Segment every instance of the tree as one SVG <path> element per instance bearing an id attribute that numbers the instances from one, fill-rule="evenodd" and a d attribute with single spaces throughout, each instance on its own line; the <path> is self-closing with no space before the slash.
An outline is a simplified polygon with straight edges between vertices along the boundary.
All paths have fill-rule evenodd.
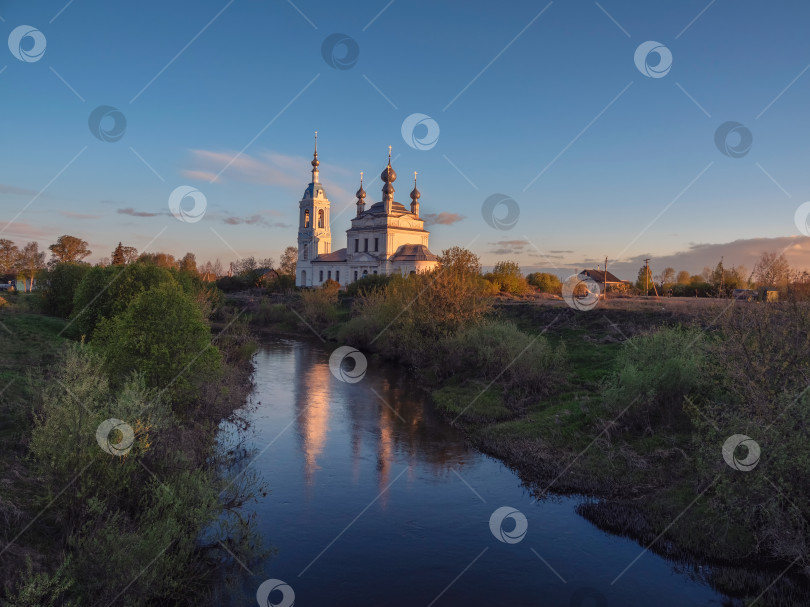
<path id="1" fill-rule="evenodd" d="M 119 242 L 112 254 L 111 260 L 111 264 L 116 265 L 125 265 L 126 261 L 124 254 L 122 242 Z"/>
<path id="2" fill-rule="evenodd" d="M 777 254 L 774 252 L 763 252 L 756 264 L 754 268 L 753 276 L 758 286 L 763 287 L 785 287 L 789 281 L 790 273 L 790 266 L 783 253 Z"/>
<path id="3" fill-rule="evenodd" d="M 449 249 L 443 250 L 439 258 L 440 267 L 446 270 L 457 271 L 479 275 L 481 272 L 481 263 L 479 257 L 469 250 L 462 247 L 454 246 Z"/>
<path id="4" fill-rule="evenodd" d="M 187 252 L 183 258 L 181 259 L 179 268 L 181 272 L 186 272 L 195 276 L 199 274 L 194 253 Z"/>
<path id="5" fill-rule="evenodd" d="M 677 273 L 676 280 L 678 284 L 689 284 L 691 281 L 691 277 L 688 271 L 683 270 Z"/>
<path id="6" fill-rule="evenodd" d="M 38 244 L 36 241 L 27 243 L 17 257 L 17 266 L 19 273 L 25 280 L 25 289 L 28 293 L 33 286 L 33 282 L 39 271 L 45 267 L 45 252 L 39 252 Z"/>
<path id="7" fill-rule="evenodd" d="M 179 264 L 171 254 L 159 252 L 157 253 L 143 253 L 138 257 L 138 261 L 150 263 L 158 267 L 173 269 L 178 269 Z"/>
<path id="8" fill-rule="evenodd" d="M 510 260 L 497 262 L 492 272 L 485 275 L 485 279 L 498 285 L 501 291 L 514 295 L 523 295 L 528 289 L 528 284 L 521 271 L 518 263 Z"/>
<path id="9" fill-rule="evenodd" d="M 76 289 L 84 277 L 90 271 L 91 265 L 84 263 L 55 263 L 41 275 L 43 284 L 44 308 L 45 313 L 66 318 L 71 314 Z"/>
<path id="10" fill-rule="evenodd" d="M 650 270 L 648 266 L 644 265 L 639 269 L 637 277 L 636 286 L 640 291 L 645 292 L 653 285 L 653 278 L 651 268 Z"/>
<path id="11" fill-rule="evenodd" d="M 81 261 L 93 252 L 89 250 L 87 242 L 79 238 L 68 235 L 62 235 L 57 240 L 55 244 L 49 246 L 54 262 L 72 263 Z"/>
<path id="12" fill-rule="evenodd" d="M 279 273 L 285 275 L 295 276 L 296 271 L 298 251 L 297 247 L 288 246 L 281 255 Z"/>
<path id="13" fill-rule="evenodd" d="M 537 288 L 538 291 L 542 293 L 551 293 L 560 294 L 561 290 L 562 284 L 558 276 L 550 273 L 539 272 L 529 274 L 526 278 L 529 284 Z"/>
<path id="14" fill-rule="evenodd" d="M 666 267 L 659 276 L 659 281 L 662 287 L 674 284 L 676 280 L 676 276 L 675 271 L 672 267 Z"/>
<path id="15" fill-rule="evenodd" d="M 211 382 L 221 370 L 221 354 L 211 342 L 210 330 L 200 310 L 191 297 L 178 284 L 165 283 L 137 295 L 120 315 L 100 321 L 93 341 L 105 358 L 105 366 L 111 378 L 127 378 L 133 371 L 142 374 L 148 386 L 163 391 L 168 394 L 173 405 L 183 407 L 194 402 L 206 382 Z"/>
<path id="16" fill-rule="evenodd" d="M 0 239 L 0 275 L 11 274 L 16 269 L 16 265 L 19 253 L 17 246 L 10 240 L 5 239 Z"/>

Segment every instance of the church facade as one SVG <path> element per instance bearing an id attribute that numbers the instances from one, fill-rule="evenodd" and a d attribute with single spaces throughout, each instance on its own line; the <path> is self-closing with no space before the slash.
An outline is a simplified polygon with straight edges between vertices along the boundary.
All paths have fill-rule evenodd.
<path id="1" fill-rule="evenodd" d="M 344 286 L 367 275 L 400 273 L 407 274 L 431 270 L 438 265 L 438 257 L 428 249 L 429 232 L 424 229 L 424 220 L 419 217 L 419 199 L 421 195 L 414 182 L 409 211 L 403 204 L 394 201 L 394 182 L 397 176 L 391 165 L 390 148 L 388 163 L 381 175 L 383 200 L 366 206 L 366 193 L 361 182 L 356 201 L 357 212 L 346 232 L 347 247 L 333 250 L 330 223 L 330 202 L 319 179 L 317 144 L 312 164 L 312 179 L 299 203 L 298 256 L 296 272 L 296 286 L 317 287 L 331 279 Z"/>

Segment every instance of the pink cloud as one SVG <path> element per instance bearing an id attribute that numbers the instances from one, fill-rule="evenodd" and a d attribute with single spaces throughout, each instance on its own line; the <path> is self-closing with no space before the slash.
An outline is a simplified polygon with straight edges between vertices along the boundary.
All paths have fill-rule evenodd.
<path id="1" fill-rule="evenodd" d="M 466 217 L 455 213 L 441 212 L 437 214 L 432 213 L 424 214 L 422 216 L 428 226 L 437 224 L 442 225 L 449 225 L 462 220 Z"/>
<path id="2" fill-rule="evenodd" d="M 76 219 L 96 219 L 102 217 L 102 215 L 88 214 L 78 213 L 70 211 L 66 211 L 60 210 L 59 214 L 65 217 Z"/>

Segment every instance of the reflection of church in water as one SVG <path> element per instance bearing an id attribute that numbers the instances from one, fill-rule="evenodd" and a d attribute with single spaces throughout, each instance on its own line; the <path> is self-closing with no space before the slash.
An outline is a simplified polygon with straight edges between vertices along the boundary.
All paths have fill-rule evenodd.
<path id="1" fill-rule="evenodd" d="M 295 347 L 295 367 L 301 374 L 301 380 L 295 383 L 296 424 L 303 460 L 305 480 L 308 486 L 316 486 L 316 472 L 329 462 L 327 443 L 330 429 L 344 423 L 350 424 L 348 448 L 351 452 L 354 482 L 359 480 L 363 461 L 367 461 L 369 452 L 373 453 L 378 485 L 381 490 L 393 480 L 391 468 L 406 464 L 412 471 L 418 465 L 430 467 L 437 474 L 448 473 L 450 468 L 465 460 L 469 451 L 463 438 L 446 425 L 436 413 L 426 409 L 424 402 L 399 382 L 406 382 L 407 378 L 401 375 L 392 376 L 394 383 L 385 377 L 374 389 L 387 397 L 384 403 L 370 390 L 361 388 L 361 384 L 344 384 L 335 379 L 326 364 L 314 349 Z M 369 398 L 352 399 L 357 390 L 362 390 Z M 337 391 L 349 391 L 341 396 Z M 333 439 L 333 447 L 339 443 Z"/>
<path id="2" fill-rule="evenodd" d="M 347 247 L 333 251 L 330 224 L 330 203 L 319 180 L 317 137 L 312 167 L 312 179 L 299 203 L 298 255 L 296 278 L 296 286 L 318 286 L 331 279 L 344 286 L 369 274 L 414 273 L 432 269 L 438 265 L 438 258 L 428 248 L 429 232 L 424 229 L 424 221 L 419 214 L 419 199 L 421 195 L 416 186 L 416 173 L 414 173 L 414 187 L 410 194 L 410 210 L 394 199 L 394 182 L 397 177 L 391 165 L 390 146 L 388 164 L 381 174 L 383 199 L 366 207 L 366 193 L 361 179 L 356 201 L 357 213 L 347 231 Z"/>

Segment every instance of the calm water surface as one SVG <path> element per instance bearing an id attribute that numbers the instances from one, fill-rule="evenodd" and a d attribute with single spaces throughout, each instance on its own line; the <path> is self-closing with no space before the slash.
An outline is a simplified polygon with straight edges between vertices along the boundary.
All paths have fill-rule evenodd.
<path id="1" fill-rule="evenodd" d="M 672 564 L 647 551 L 614 584 L 610 584 L 643 550 L 636 542 L 604 533 L 573 512 L 579 498 L 565 497 L 535 502 L 514 473 L 495 460 L 467 447 L 461 435 L 442 420 L 410 375 L 394 367 L 370 363 L 365 379 L 354 384 L 340 382 L 329 373 L 328 353 L 316 344 L 285 340 L 266 343 L 256 355 L 256 407 L 249 441 L 259 450 L 253 464 L 271 490 L 255 506 L 264 543 L 277 549 L 276 554 L 251 569 L 255 575 L 233 598 L 235 604 L 256 605 L 255 590 L 267 578 L 281 579 L 294 589 L 296 606 L 480 606 L 503 605 L 527 606 L 724 605 L 723 595 L 675 570 Z M 520 542 L 509 544 L 498 541 L 490 530 L 490 515 L 500 506 L 512 506 L 526 516 L 529 530 Z M 512 530 L 508 519 L 503 529 Z"/>

